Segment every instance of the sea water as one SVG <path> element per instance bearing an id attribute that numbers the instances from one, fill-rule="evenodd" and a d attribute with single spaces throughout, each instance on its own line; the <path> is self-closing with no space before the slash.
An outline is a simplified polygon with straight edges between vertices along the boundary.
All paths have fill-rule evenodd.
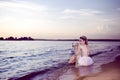
<path id="1" fill-rule="evenodd" d="M 40 71 L 54 67 L 59 67 L 61 63 L 62 64 L 67 64 L 68 60 L 69 60 L 73 53 L 73 50 L 72 43 L 76 43 L 76 41 L 0 41 L 0 80 L 6 80 L 14 77 L 18 78 L 29 74 L 35 72 Z M 96 71 L 99 71 L 100 66 L 103 64 L 105 64 L 114 61 L 115 57 L 119 55 L 120 53 L 120 42 L 101 41 L 100 41 L 89 41 L 89 44 L 91 55 L 93 55 L 92 57 L 95 62 L 94 67 L 95 65 Z"/>

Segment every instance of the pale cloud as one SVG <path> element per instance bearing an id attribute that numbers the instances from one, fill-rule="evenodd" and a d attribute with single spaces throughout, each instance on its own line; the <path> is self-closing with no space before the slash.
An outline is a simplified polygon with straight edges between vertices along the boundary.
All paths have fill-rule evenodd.
<path id="1" fill-rule="evenodd" d="M 30 10 L 28 9 L 33 10 L 46 10 L 47 9 L 46 6 L 35 4 L 30 2 L 20 1 L 9 2 L 7 1 L 3 1 L 1 2 L 0 3 L 0 9 L 1 7 L 4 8 L 8 9 L 7 8 L 9 9 L 12 8 L 23 9 L 27 9 Z"/>
<path id="2" fill-rule="evenodd" d="M 111 29 L 109 26 L 105 25 L 101 25 L 101 26 L 96 27 L 96 32 L 104 34 L 104 33 L 108 33 Z"/>
<path id="3" fill-rule="evenodd" d="M 47 10 L 48 10 L 47 6 L 38 4 L 36 3 L 29 2 L 23 1 L 13 1 L 15 2 L 11 1 L 11 2 L 6 1 L 2 1 L 1 3 L 0 1 L 0 7 L 1 11 L 0 12 L 1 16 L 0 17 L 2 17 L 0 21 L 1 22 L 10 22 L 8 21 L 13 22 L 17 22 L 15 21 L 19 22 L 23 22 L 24 24 L 23 23 L 23 27 L 25 23 L 24 22 L 26 22 L 26 21 L 31 23 L 35 23 L 33 22 L 37 23 L 38 21 L 42 23 L 45 22 L 43 21 L 48 19 L 46 18 L 50 15 L 47 14 Z"/>
<path id="4" fill-rule="evenodd" d="M 120 31 L 120 27 L 119 22 L 120 20 L 115 18 L 111 18 L 105 19 L 106 18 L 102 19 L 103 21 L 101 24 L 101 26 L 97 26 L 96 28 L 99 33 L 104 34 L 110 34 L 108 35 L 115 34 L 120 34 L 119 29 Z"/>
<path id="5" fill-rule="evenodd" d="M 117 11 L 120 11 L 120 8 L 117 8 Z"/>
<path id="6" fill-rule="evenodd" d="M 89 21 L 91 22 L 92 21 L 94 23 L 94 20 L 96 22 L 101 19 L 101 16 L 98 15 L 102 15 L 103 13 L 102 11 L 98 11 L 98 10 L 92 10 L 92 9 L 79 9 L 80 10 L 66 9 L 61 12 L 61 16 L 60 16 L 60 19 L 72 20 L 74 22 L 76 19 L 77 21 L 81 21 L 81 24 L 82 22 L 89 22 Z M 73 20 L 74 20 L 74 21 Z"/>
<path id="7" fill-rule="evenodd" d="M 117 35 L 117 37 L 120 33 L 119 31 L 120 29 L 118 22 L 119 20 L 115 18 L 117 17 L 112 18 L 114 17 L 106 17 L 102 16 L 105 14 L 103 13 L 105 12 L 96 10 L 88 9 L 73 10 L 71 9 L 64 9 L 66 10 L 62 11 L 61 20 L 63 20 L 64 23 L 69 24 L 71 25 L 65 25 L 67 26 L 76 28 L 76 30 L 72 29 L 71 30 L 75 31 L 75 33 L 76 37 L 82 34 L 89 36 L 87 37 L 91 36 L 92 38 L 96 37 L 97 38 L 104 38 L 102 37 L 110 38 L 109 34 L 110 35 Z M 99 37 L 95 36 L 98 35 L 99 35 Z M 108 35 L 109 37 L 106 36 Z M 115 38 L 117 38 L 116 36 Z"/>
<path id="8" fill-rule="evenodd" d="M 98 15 L 103 14 L 103 13 L 104 12 L 90 9 L 82 9 L 76 10 L 68 9 L 64 9 L 66 10 L 62 11 L 62 14 L 60 18 L 61 18 L 61 21 L 62 19 L 64 23 L 69 24 L 71 24 L 68 26 L 73 27 L 73 26 L 78 28 L 76 29 L 77 33 L 82 32 L 81 34 L 84 33 L 82 34 L 88 33 L 92 34 L 97 32 L 98 29 L 97 26 L 103 26 L 105 24 L 106 24 L 104 20 L 103 21 L 104 18 Z M 94 29 L 92 28 L 95 27 Z M 102 23 L 103 25 L 101 25 Z M 100 30 L 99 31 L 100 33 Z"/>
<path id="9" fill-rule="evenodd" d="M 95 10 L 89 9 L 82 9 L 76 10 L 70 9 L 66 9 L 61 13 L 68 14 L 73 14 L 85 16 L 89 16 L 103 13 L 103 12 Z"/>
<path id="10" fill-rule="evenodd" d="M 1 17 L 5 18 L 6 17 L 19 18 L 23 18 L 24 20 L 27 16 L 28 19 L 30 17 L 31 18 L 35 17 L 33 18 L 40 16 L 38 15 L 42 15 L 43 16 L 48 9 L 47 6 L 38 4 L 36 3 L 29 2 L 23 1 L 2 1 L 0 2 L 0 6 L 1 12 L 0 10 Z"/>

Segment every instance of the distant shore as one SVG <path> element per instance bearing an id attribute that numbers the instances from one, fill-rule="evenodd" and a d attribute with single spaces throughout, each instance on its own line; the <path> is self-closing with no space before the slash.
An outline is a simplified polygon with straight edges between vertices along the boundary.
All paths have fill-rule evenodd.
<path id="1" fill-rule="evenodd" d="M 12 36 L 5 38 L 4 37 L 0 37 L 0 41 L 79 41 L 79 39 L 37 39 L 30 37 L 26 37 L 26 36 L 18 38 L 19 37 L 15 37 Z M 120 39 L 88 39 L 88 41 L 120 41 Z"/>
<path id="2" fill-rule="evenodd" d="M 80 41 L 77 39 L 36 39 L 30 38 L 32 39 L 5 39 L 1 40 L 0 38 L 0 41 Z M 120 41 L 120 39 L 88 39 L 88 41 L 116 41 L 114 42 L 119 41 Z"/>
<path id="3" fill-rule="evenodd" d="M 0 40 L 1 41 L 80 41 L 77 39 L 38 39 L 26 40 L 22 39 L 24 40 Z M 112 41 L 117 42 L 115 41 L 119 42 L 120 40 L 120 39 L 88 39 L 88 41 Z"/>

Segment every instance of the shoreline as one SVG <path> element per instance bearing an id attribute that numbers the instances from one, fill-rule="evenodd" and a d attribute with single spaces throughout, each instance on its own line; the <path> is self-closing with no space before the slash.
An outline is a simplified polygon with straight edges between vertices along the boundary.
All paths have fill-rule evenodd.
<path id="1" fill-rule="evenodd" d="M 43 71 L 38 72 L 34 72 L 25 76 L 18 78 L 14 79 L 16 78 L 12 78 L 8 80 L 22 80 L 20 79 L 25 80 L 40 80 L 44 79 L 51 80 L 120 80 L 120 75 L 119 77 L 120 71 L 120 55 L 116 57 L 114 61 L 107 64 L 104 64 L 100 67 L 102 68 L 101 72 L 97 72 L 97 73 L 92 72 L 92 68 L 91 67 L 93 66 L 89 67 L 84 67 L 84 68 L 82 67 L 83 70 L 82 71 L 81 70 L 82 74 L 80 73 L 80 69 L 75 68 L 75 65 L 74 64 L 70 65 L 69 64 L 65 65 L 62 65 L 62 66 L 58 68 L 54 68 Z"/>

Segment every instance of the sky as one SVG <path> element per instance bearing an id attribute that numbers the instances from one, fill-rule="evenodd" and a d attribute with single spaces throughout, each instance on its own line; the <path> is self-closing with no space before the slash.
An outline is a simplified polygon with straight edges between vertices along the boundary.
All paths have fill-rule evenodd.
<path id="1" fill-rule="evenodd" d="M 50 39 L 74 39 L 78 38 L 83 35 L 87 36 L 88 38 L 95 39 L 120 39 L 120 23 L 119 25 L 120 19 L 120 0 L 0 0 L 0 37 L 6 37 L 13 36 L 15 37 L 30 36 L 34 38 L 41 39 L 39 38 Z"/>

